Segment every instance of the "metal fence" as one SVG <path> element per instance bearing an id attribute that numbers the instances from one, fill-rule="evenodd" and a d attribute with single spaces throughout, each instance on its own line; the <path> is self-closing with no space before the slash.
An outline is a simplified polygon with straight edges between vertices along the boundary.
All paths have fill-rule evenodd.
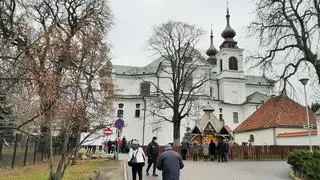
<path id="1" fill-rule="evenodd" d="M 49 152 L 48 143 L 46 143 L 38 137 L 32 136 L 27 136 L 23 138 L 19 138 L 19 134 L 16 134 L 14 141 L 9 143 L 5 142 L 2 139 L 0 142 L 0 167 L 2 168 L 6 168 L 11 167 L 11 168 L 24 166 L 30 164 L 35 164 L 36 162 L 47 161 L 49 158 Z M 54 144 L 53 149 L 53 155 L 55 156 L 59 154 L 60 154 L 60 146 Z"/>

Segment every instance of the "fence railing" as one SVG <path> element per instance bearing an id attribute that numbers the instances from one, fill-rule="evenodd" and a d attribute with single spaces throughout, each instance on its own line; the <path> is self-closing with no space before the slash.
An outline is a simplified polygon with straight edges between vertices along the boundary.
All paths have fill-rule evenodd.
<path id="1" fill-rule="evenodd" d="M 287 159 L 288 155 L 292 152 L 296 150 L 309 150 L 309 146 L 234 146 L 230 147 L 229 155 L 230 159 L 237 160 L 282 160 Z M 315 150 L 320 150 L 320 146 L 313 146 L 314 151 Z"/>
<path id="2" fill-rule="evenodd" d="M 13 168 L 17 166 L 24 166 L 28 164 L 33 164 L 37 162 L 45 161 L 49 159 L 49 150 L 47 144 L 48 143 L 43 143 L 40 138 L 34 137 L 30 137 L 28 136 L 23 139 L 25 140 L 21 140 L 21 138 L 18 138 L 18 134 L 17 133 L 13 142 L 4 142 L 4 140 L 0 140 L 0 168 L 6 168 L 10 167 Z M 53 154 L 54 156 L 60 154 L 60 147 L 54 145 L 53 150 Z"/>
<path id="3" fill-rule="evenodd" d="M 280 146 L 274 145 L 276 146 L 229 146 L 229 159 L 232 160 L 283 160 L 287 159 L 288 155 L 292 152 L 296 150 L 309 150 L 309 146 Z M 181 153 L 181 148 L 180 146 L 176 146 L 173 148 L 175 152 Z M 187 154 L 187 158 L 191 158 L 192 156 L 192 151 L 190 148 Z M 320 146 L 313 146 L 313 150 L 320 150 Z M 159 148 L 160 153 L 164 151 L 164 147 L 160 145 L 160 150 Z M 200 151 L 199 157 L 201 160 L 202 156 L 202 149 L 201 147 L 199 153 Z M 143 146 L 144 151 L 146 152 L 147 147 Z"/>

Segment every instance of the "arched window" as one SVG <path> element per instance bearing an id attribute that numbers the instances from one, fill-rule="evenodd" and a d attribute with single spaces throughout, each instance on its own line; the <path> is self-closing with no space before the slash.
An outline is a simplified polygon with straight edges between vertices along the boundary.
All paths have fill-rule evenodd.
<path id="1" fill-rule="evenodd" d="M 220 60 L 220 71 L 221 73 L 223 68 L 222 59 L 220 59 Z"/>
<path id="2" fill-rule="evenodd" d="M 238 70 L 238 63 L 236 58 L 234 57 L 230 57 L 229 60 L 229 70 Z"/>

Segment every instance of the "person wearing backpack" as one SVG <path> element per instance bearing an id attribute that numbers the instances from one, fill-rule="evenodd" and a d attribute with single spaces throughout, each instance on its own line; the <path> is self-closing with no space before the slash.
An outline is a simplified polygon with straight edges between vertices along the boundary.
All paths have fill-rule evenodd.
<path id="1" fill-rule="evenodd" d="M 138 140 L 135 139 L 131 141 L 131 147 L 129 151 L 128 165 L 132 167 L 132 180 L 136 180 L 137 173 L 139 177 L 139 180 L 142 180 L 143 174 L 142 176 L 142 171 L 143 167 L 145 164 L 145 155 L 143 150 L 139 145 Z"/>

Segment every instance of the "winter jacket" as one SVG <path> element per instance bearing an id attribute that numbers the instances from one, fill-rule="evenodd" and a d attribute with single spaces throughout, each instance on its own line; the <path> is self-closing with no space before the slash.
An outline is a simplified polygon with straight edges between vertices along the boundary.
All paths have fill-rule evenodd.
<path id="1" fill-rule="evenodd" d="M 177 152 L 173 151 L 171 145 L 170 146 L 169 144 L 165 146 L 165 151 L 159 156 L 157 165 L 157 169 L 162 170 L 162 180 L 179 180 L 180 174 L 180 168 L 181 170 L 184 166 L 184 162 L 183 164 L 182 157 Z"/>
<path id="2" fill-rule="evenodd" d="M 145 162 L 145 155 L 143 150 L 140 146 L 139 148 L 135 150 L 131 148 L 130 147 L 128 158 L 128 163 L 131 159 L 133 154 L 135 156 L 136 156 L 137 163 L 141 163 Z"/>
<path id="3" fill-rule="evenodd" d="M 216 144 L 214 142 L 210 142 L 209 146 L 210 154 L 215 154 L 216 148 Z"/>
<path id="4" fill-rule="evenodd" d="M 204 144 L 203 142 L 203 154 L 204 156 L 208 156 L 209 154 L 209 145 L 206 141 Z"/>
<path id="5" fill-rule="evenodd" d="M 147 149 L 147 154 L 148 158 L 151 158 L 156 159 L 158 157 L 159 151 L 159 145 L 155 142 L 153 141 L 149 143 Z"/>

